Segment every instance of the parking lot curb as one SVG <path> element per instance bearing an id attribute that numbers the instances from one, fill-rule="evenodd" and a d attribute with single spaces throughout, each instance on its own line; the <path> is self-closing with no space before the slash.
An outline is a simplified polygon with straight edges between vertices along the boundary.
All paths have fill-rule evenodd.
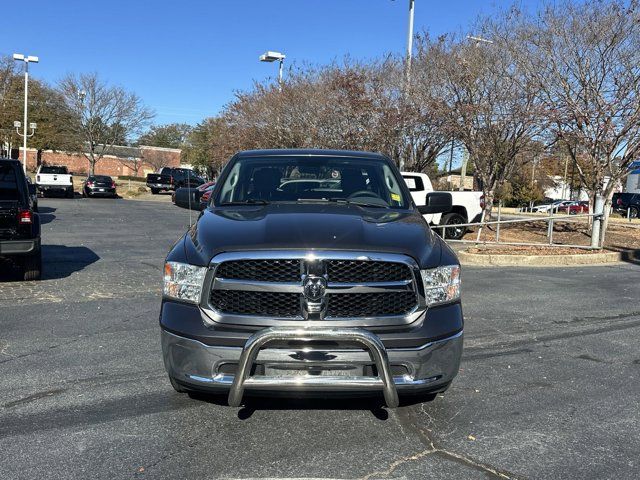
<path id="1" fill-rule="evenodd" d="M 594 265 L 619 262 L 624 261 L 640 261 L 640 249 L 621 252 L 605 252 L 565 255 L 520 255 L 494 254 L 490 253 L 486 254 L 471 253 L 464 250 L 458 251 L 458 257 L 462 265 L 491 266 L 542 266 L 546 267 L 551 266 Z"/>

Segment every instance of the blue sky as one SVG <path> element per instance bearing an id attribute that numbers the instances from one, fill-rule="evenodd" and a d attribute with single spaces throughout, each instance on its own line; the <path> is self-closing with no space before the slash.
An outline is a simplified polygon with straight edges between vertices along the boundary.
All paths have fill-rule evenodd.
<path id="1" fill-rule="evenodd" d="M 286 62 L 323 64 L 348 55 L 358 59 L 374 58 L 389 52 L 404 52 L 406 39 L 408 0 L 187 0 L 125 1 L 31 0 L 27 2 L 10 1 L 3 8 L 4 20 L 0 31 L 0 54 L 22 53 L 40 56 L 40 63 L 31 67 L 32 74 L 53 83 L 69 72 L 98 72 L 103 79 L 136 92 L 157 114 L 156 123 L 183 122 L 194 124 L 205 117 L 214 115 L 233 98 L 233 91 L 250 88 L 252 81 L 276 77 L 277 65 L 258 62 L 258 56 L 266 50 L 283 51 L 287 56 Z M 416 0 L 415 31 L 427 30 L 433 34 L 457 30 L 467 25 L 480 13 L 490 13 L 498 8 L 511 4 L 511 0 Z"/>

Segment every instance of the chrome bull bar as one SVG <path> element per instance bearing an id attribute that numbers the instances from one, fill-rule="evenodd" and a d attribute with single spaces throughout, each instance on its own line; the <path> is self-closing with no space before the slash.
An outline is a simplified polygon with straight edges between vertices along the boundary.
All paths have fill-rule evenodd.
<path id="1" fill-rule="evenodd" d="M 386 350 L 378 336 L 366 330 L 358 328 L 301 328 L 271 327 L 257 332 L 248 339 L 243 349 L 229 394 L 228 401 L 230 406 L 237 407 L 241 405 L 245 388 L 263 389 L 307 387 L 312 388 L 330 387 L 337 389 L 382 389 L 386 405 L 391 408 L 397 408 L 400 402 L 392 375 Z M 278 341 L 332 341 L 353 342 L 362 345 L 370 354 L 377 368 L 378 376 L 355 376 L 351 377 L 325 376 L 249 376 L 260 349 L 269 343 Z"/>

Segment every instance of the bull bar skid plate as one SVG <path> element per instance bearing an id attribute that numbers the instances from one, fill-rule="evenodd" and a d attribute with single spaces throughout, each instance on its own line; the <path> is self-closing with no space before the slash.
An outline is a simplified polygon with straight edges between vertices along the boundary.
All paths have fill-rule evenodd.
<path id="1" fill-rule="evenodd" d="M 382 389 L 386 405 L 390 408 L 397 408 L 400 402 L 392 375 L 386 350 L 378 336 L 364 329 L 358 328 L 306 328 L 270 327 L 257 332 L 250 337 L 243 348 L 238 365 L 238 369 L 230 389 L 228 399 L 229 406 L 241 406 L 245 388 L 268 390 L 281 387 L 303 387 L 316 388 L 331 387 L 335 389 Z M 355 376 L 351 377 L 335 376 L 249 376 L 260 349 L 269 343 L 278 341 L 337 341 L 359 343 L 369 352 L 377 368 L 378 376 Z"/>

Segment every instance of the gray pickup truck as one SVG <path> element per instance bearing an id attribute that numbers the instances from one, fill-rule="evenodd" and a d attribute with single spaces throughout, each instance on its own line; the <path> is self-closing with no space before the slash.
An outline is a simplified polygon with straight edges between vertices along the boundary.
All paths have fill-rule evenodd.
<path id="1" fill-rule="evenodd" d="M 460 265 L 453 251 L 431 230 L 422 216 L 451 210 L 451 195 L 443 192 L 429 193 L 423 206 L 416 207 L 396 166 L 383 155 L 362 152 L 313 150 L 264 150 L 241 152 L 230 159 L 214 189 L 211 202 L 194 226 L 176 243 L 166 258 L 160 321 L 164 362 L 172 386 L 179 392 L 201 391 L 227 394 L 230 406 L 240 406 L 250 394 L 309 395 L 381 395 L 388 407 L 397 407 L 402 396 L 426 402 L 447 389 L 457 373 L 463 346 L 463 316 L 460 298 Z"/>

